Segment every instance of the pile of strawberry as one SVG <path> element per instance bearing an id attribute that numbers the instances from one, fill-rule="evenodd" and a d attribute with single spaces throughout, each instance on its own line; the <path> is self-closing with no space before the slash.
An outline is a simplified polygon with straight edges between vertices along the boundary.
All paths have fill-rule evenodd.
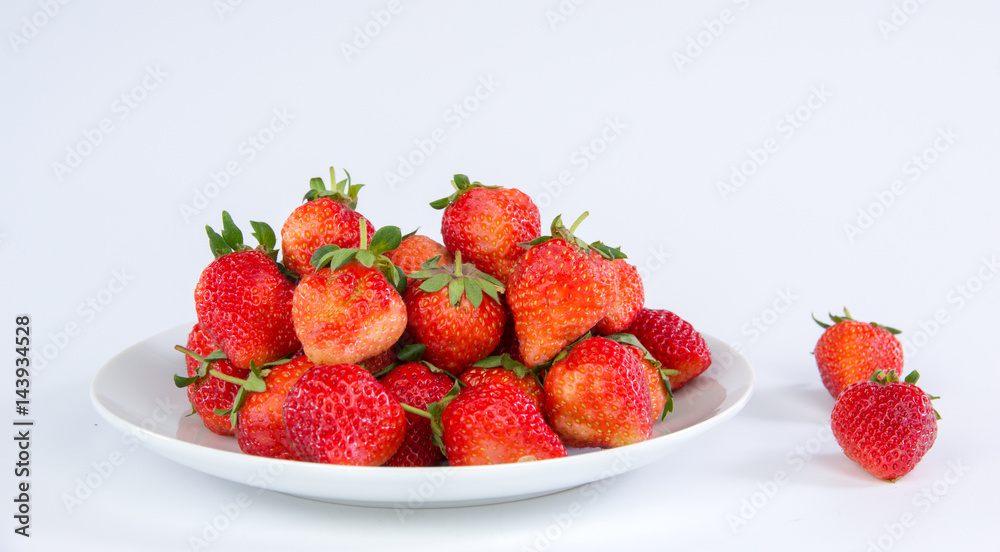
<path id="1" fill-rule="evenodd" d="M 586 212 L 568 229 L 557 216 L 548 236 L 542 236 L 538 207 L 518 189 L 484 185 L 455 174 L 452 195 L 430 204 L 441 211 L 442 244 L 391 225 L 377 229 L 356 210 L 359 184 L 337 179 L 331 167 L 331 187 L 314 177 L 302 204 L 291 213 L 281 229 L 281 262 L 274 231 L 265 223 L 251 222 L 258 247 L 244 245 L 243 234 L 224 211 L 221 234 L 206 226 L 214 259 L 202 273 L 195 290 L 197 321 L 185 346 L 187 377 L 175 376 L 175 385 L 186 387 L 191 405 L 210 431 L 236 437 L 242 452 L 268 457 L 350 465 L 429 466 L 445 460 L 452 465 L 497 464 L 566 456 L 566 447 L 619 447 L 650 438 L 653 424 L 672 410 L 672 393 L 711 366 L 710 349 L 694 327 L 670 311 L 647 309 L 642 279 L 620 250 L 598 242 L 588 243 L 574 235 Z"/>
<path id="2" fill-rule="evenodd" d="M 938 398 L 928 394 L 916 386 L 920 373 L 913 371 L 900 382 L 903 369 L 903 347 L 896 337 L 900 330 L 875 323 L 855 321 L 845 307 L 843 316 L 831 315 L 831 324 L 815 321 L 825 330 L 813 350 L 823 383 L 836 400 L 831 416 L 832 432 L 847 456 L 879 479 L 895 481 L 912 471 L 936 440 L 938 414 L 930 402 Z"/>

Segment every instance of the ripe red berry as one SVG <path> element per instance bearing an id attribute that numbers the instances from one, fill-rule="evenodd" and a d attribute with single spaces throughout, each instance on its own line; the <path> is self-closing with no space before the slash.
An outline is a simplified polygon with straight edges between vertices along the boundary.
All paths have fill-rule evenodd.
<path id="1" fill-rule="evenodd" d="M 441 418 L 442 437 L 449 463 L 453 466 L 495 464 L 540 460 L 566 456 L 566 449 L 530 398 L 518 389 L 505 384 L 488 383 L 465 389 L 446 406 Z"/>
<path id="2" fill-rule="evenodd" d="M 931 404 L 931 397 L 915 385 L 918 375 L 915 371 L 901 383 L 894 372 L 884 372 L 880 370 L 868 380 L 851 384 L 838 397 L 831 416 L 833 434 L 847 456 L 880 479 L 895 481 L 911 471 L 936 441 L 938 415 Z"/>
<path id="3" fill-rule="evenodd" d="M 903 347 L 895 336 L 900 331 L 877 324 L 855 321 L 845 307 L 844 317 L 831 315 L 834 324 L 828 324 L 815 320 L 824 330 L 814 350 L 815 359 L 824 385 L 835 399 L 850 384 L 868 379 L 879 369 L 891 371 L 898 377 L 902 376 L 903 362 Z"/>
<path id="4" fill-rule="evenodd" d="M 669 377 L 671 388 L 676 392 L 692 379 L 707 370 L 712 363 L 710 350 L 701 334 L 695 330 L 691 324 L 672 312 L 666 310 L 644 309 L 640 311 L 627 331 L 637 337 L 640 342 L 665 369 L 676 370 L 680 373 Z"/>
<path id="5" fill-rule="evenodd" d="M 378 466 L 387 461 L 399 448 L 403 441 L 406 428 L 406 420 L 402 407 L 371 374 L 359 366 L 351 364 L 321 365 L 315 366 L 300 377 L 288 392 L 283 407 L 283 416 L 294 449 L 301 459 L 313 462 L 366 466 Z"/>
<path id="6" fill-rule="evenodd" d="M 298 456 L 293 449 L 290 439 L 286 431 L 282 409 L 288 391 L 306 371 L 314 366 L 303 354 L 286 363 L 273 367 L 264 379 L 266 390 L 258 393 L 249 393 L 238 413 L 237 425 L 235 433 L 240 449 L 247 454 L 275 458 L 297 460 Z"/>

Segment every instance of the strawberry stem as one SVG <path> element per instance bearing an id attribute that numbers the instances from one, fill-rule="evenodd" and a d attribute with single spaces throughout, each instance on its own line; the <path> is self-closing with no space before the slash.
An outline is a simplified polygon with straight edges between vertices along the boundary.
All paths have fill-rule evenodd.
<path id="1" fill-rule="evenodd" d="M 404 403 L 400 403 L 400 405 L 404 411 L 423 417 L 428 419 L 432 419 L 432 415 L 426 411 L 418 409 L 414 407 Z"/>
<path id="2" fill-rule="evenodd" d="M 579 225 L 589 216 L 589 212 L 585 211 L 585 212 L 581 214 L 571 226 L 569 230 L 570 234 L 574 234 Z"/>
<path id="3" fill-rule="evenodd" d="M 360 228 L 360 244 L 359 249 L 364 250 L 368 249 L 367 232 L 367 222 L 365 218 L 361 217 L 359 222 Z"/>

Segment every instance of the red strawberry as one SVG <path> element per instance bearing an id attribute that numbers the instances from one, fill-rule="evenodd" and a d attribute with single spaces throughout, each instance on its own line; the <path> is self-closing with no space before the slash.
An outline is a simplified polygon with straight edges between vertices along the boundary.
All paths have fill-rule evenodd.
<path id="1" fill-rule="evenodd" d="M 406 327 L 406 309 L 397 287 L 405 286 L 405 276 L 381 254 L 399 244 L 400 238 L 399 228 L 389 226 L 379 230 L 373 237 L 369 248 L 366 233 L 362 232 L 362 249 L 340 249 L 335 244 L 318 249 L 313 259 L 316 271 L 303 277 L 295 289 L 292 313 L 295 330 L 309 359 L 316 364 L 356 363 L 387 351 L 399 339 Z"/>
<path id="2" fill-rule="evenodd" d="M 278 252 L 274 251 L 275 236 L 269 225 L 251 221 L 260 247 L 254 251 L 244 245 L 241 231 L 236 227 L 228 213 L 223 211 L 223 228 L 221 236 L 206 226 L 215 260 L 202 272 L 195 291 L 195 299 L 198 321 L 205 332 L 219 347 L 236 367 L 248 369 L 252 360 L 260 365 L 285 357 L 299 348 L 291 317 L 292 297 L 295 286 L 274 260 Z"/>
<path id="3" fill-rule="evenodd" d="M 663 369 L 661 363 L 654 358 L 641 344 L 635 336 L 628 334 L 615 334 L 607 337 L 617 342 L 639 361 L 643 368 L 650 394 L 651 404 L 651 418 L 654 424 L 664 419 L 667 413 L 673 411 L 673 402 L 672 391 L 669 384 L 669 376 L 679 374 L 676 370 Z"/>
<path id="4" fill-rule="evenodd" d="M 440 257 L 437 266 L 452 264 L 455 260 L 445 247 L 428 237 L 423 235 L 412 234 L 404 237 L 398 247 L 385 253 L 387 258 L 407 275 L 421 270 L 423 263 L 434 257 Z"/>
<path id="5" fill-rule="evenodd" d="M 506 354 L 512 359 L 523 364 L 523 360 L 520 355 L 520 349 L 515 330 L 515 326 L 513 322 L 513 317 L 510 311 L 509 307 L 505 307 L 508 321 L 504 328 L 504 332 L 496 349 L 489 356 L 501 356 Z"/>
<path id="6" fill-rule="evenodd" d="M 574 236 L 573 232 L 587 214 L 583 214 L 568 231 L 558 216 L 552 223 L 552 237 L 538 238 L 519 261 L 510 277 L 507 293 L 507 301 L 513 316 L 521 355 L 526 365 L 532 367 L 551 359 L 562 349 L 584 334 L 607 315 L 615 298 L 615 277 L 609 263 L 593 252 L 593 248 Z"/>
<path id="7" fill-rule="evenodd" d="M 679 371 L 668 378 L 673 392 L 678 391 L 689 381 L 702 373 L 711 365 L 711 352 L 702 336 L 689 323 L 670 311 L 643 308 L 626 331 L 637 337 L 640 342 L 665 369 Z"/>
<path id="8" fill-rule="evenodd" d="M 307 371 L 288 391 L 283 407 L 283 415 L 294 450 L 305 461 L 347 465 L 376 466 L 383 464 L 398 450 L 403 441 L 406 429 L 406 420 L 402 407 L 372 375 L 359 366 L 351 364 L 324 365 L 320 364 Z"/>
<path id="9" fill-rule="evenodd" d="M 897 377 L 902 376 L 903 358 L 902 344 L 894 337 L 900 331 L 882 325 L 855 321 L 845 307 L 843 317 L 830 315 L 834 325 L 826 324 L 814 319 L 825 330 L 819 340 L 814 350 L 815 359 L 824 385 L 835 399 L 849 384 L 869 379 L 874 372 L 880 369 L 894 372 Z"/>
<path id="10" fill-rule="evenodd" d="M 240 388 L 239 385 L 213 376 L 208 372 L 213 369 L 218 373 L 237 378 L 247 378 L 249 370 L 238 368 L 231 363 L 197 323 L 189 334 L 186 348 L 177 346 L 178 350 L 185 353 L 187 378 L 175 376 L 174 380 L 177 387 L 186 387 L 189 400 L 194 410 L 201 418 L 206 428 L 219 435 L 233 435 L 234 433 L 229 416 L 217 414 L 216 410 L 222 411 L 231 407 Z"/>
<path id="11" fill-rule="evenodd" d="M 520 363 L 512 359 L 508 357 L 489 357 L 466 370 L 461 374 L 460 381 L 470 387 L 491 383 L 500 383 L 510 385 L 517 388 L 526 394 L 541 412 L 544 407 L 544 390 L 537 376 Z"/>
<path id="12" fill-rule="evenodd" d="M 429 404 L 439 401 L 453 388 L 455 382 L 443 372 L 434 370 L 424 363 L 404 363 L 379 380 L 389 393 L 398 401 L 418 409 L 427 409 Z M 406 416 L 407 426 L 404 440 L 398 451 L 386 462 L 386 466 L 431 466 L 442 458 L 443 454 L 434 440 L 430 422 L 427 418 L 407 411 Z"/>
<path id="13" fill-rule="evenodd" d="M 306 371 L 315 366 L 303 354 L 284 364 L 274 366 L 263 380 L 267 388 L 264 392 L 249 393 L 242 405 L 238 409 L 237 427 L 235 432 L 240 449 L 247 454 L 275 458 L 298 460 L 298 456 L 293 449 L 285 427 L 282 409 L 288 391 Z"/>
<path id="14" fill-rule="evenodd" d="M 441 417 L 442 438 L 449 463 L 454 466 L 496 464 L 541 460 L 566 456 L 565 448 L 530 398 L 515 387 L 497 383 L 488 383 L 466 389 L 447 404 Z"/>
<path id="15" fill-rule="evenodd" d="M 643 307 L 645 299 L 643 283 L 637 269 L 623 258 L 616 258 L 610 262 L 616 277 L 617 287 L 616 298 L 606 316 L 598 322 L 595 328 L 595 332 L 601 335 L 608 335 L 625 331 L 634 320 L 638 313 Z"/>
<path id="16" fill-rule="evenodd" d="M 519 244 L 537 239 L 540 234 L 540 218 L 538 209 L 529 197 L 519 190 L 493 186 L 485 186 L 477 182 L 470 182 L 466 175 L 456 174 L 452 183 L 456 191 L 453 195 L 431 203 L 434 208 L 443 210 L 441 233 L 447 250 L 462 253 L 467 262 L 475 264 L 479 269 L 506 284 L 516 262 L 525 251 Z"/>
<path id="17" fill-rule="evenodd" d="M 646 374 L 640 361 L 621 345 L 603 337 L 593 337 L 584 340 L 571 349 L 567 355 L 553 363 L 544 380 L 546 418 L 567 446 L 584 448 L 589 447 L 613 448 L 643 441 L 650 437 L 652 425 L 651 414 L 652 408 Z"/>
<path id="18" fill-rule="evenodd" d="M 397 361 L 397 354 L 394 347 L 390 347 L 389 349 L 359 362 L 357 364 L 373 374 L 377 374 L 381 372 Z"/>
<path id="19" fill-rule="evenodd" d="M 404 294 L 407 314 L 407 329 L 412 338 L 426 347 L 424 359 L 457 376 L 471 364 L 489 355 L 499 344 L 506 322 L 506 312 L 500 303 L 499 293 L 505 288 L 498 280 L 477 270 L 475 266 L 462 263 L 462 254 L 458 251 L 454 264 L 434 268 L 433 260 L 426 263 L 423 270 L 411 274 L 413 285 L 408 286 Z"/>
<path id="20" fill-rule="evenodd" d="M 920 374 L 913 372 L 901 383 L 895 372 L 878 370 L 869 380 L 853 383 L 838 396 L 831 417 L 833 434 L 847 456 L 880 479 L 895 481 L 910 472 L 932 446 L 937 436 L 937 413 L 931 404 L 932 397 L 915 385 Z"/>
<path id="21" fill-rule="evenodd" d="M 312 272 L 311 257 L 317 249 L 324 245 L 333 244 L 343 248 L 358 248 L 360 243 L 359 222 L 363 217 L 355 210 L 357 203 L 357 194 L 363 184 L 351 185 L 349 172 L 347 178 L 338 182 L 331 167 L 331 189 L 327 189 L 321 177 L 310 180 L 310 189 L 303 198 L 305 202 L 294 210 L 286 220 L 281 230 L 282 250 L 283 261 L 287 268 L 299 276 Z M 368 235 L 374 234 L 375 230 L 371 224 L 366 222 Z"/>

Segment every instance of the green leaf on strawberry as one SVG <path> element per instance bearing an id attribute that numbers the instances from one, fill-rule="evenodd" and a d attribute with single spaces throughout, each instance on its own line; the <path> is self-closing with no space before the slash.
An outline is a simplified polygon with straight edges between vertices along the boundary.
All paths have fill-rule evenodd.
<path id="1" fill-rule="evenodd" d="M 400 268 L 396 266 L 386 257 L 385 253 L 394 249 L 400 245 L 401 239 L 401 232 L 399 228 L 394 226 L 386 226 L 376 231 L 369 243 L 367 235 L 367 221 L 363 218 L 359 219 L 360 230 L 360 248 L 342 248 L 334 244 L 325 245 L 318 248 L 311 257 L 310 263 L 316 271 L 328 266 L 332 270 L 336 270 L 342 267 L 353 259 L 366 267 L 376 267 L 396 289 L 400 293 L 404 292 L 406 285 L 406 275 Z"/>
<path id="2" fill-rule="evenodd" d="M 409 277 L 415 280 L 423 280 L 418 289 L 428 293 L 435 293 L 447 286 L 449 294 L 449 302 L 454 306 L 460 306 L 463 294 L 472 306 L 478 309 L 485 294 L 499 304 L 499 294 L 505 291 L 505 286 L 497 279 L 481 271 L 473 265 L 463 262 L 461 252 L 457 250 L 454 264 L 437 266 L 440 256 L 435 256 L 423 263 L 421 271 L 410 273 Z"/>
<path id="3" fill-rule="evenodd" d="M 347 176 L 344 180 L 337 181 L 334 168 L 331 165 L 330 172 L 331 188 L 327 188 L 322 178 L 318 177 L 310 179 L 310 188 L 303 198 L 304 201 L 310 201 L 321 198 L 329 198 L 350 208 L 355 209 L 357 205 L 357 196 L 359 191 L 365 184 L 351 184 L 351 178 L 349 172 L 345 170 L 344 171 Z"/>
<path id="4" fill-rule="evenodd" d="M 479 182 L 470 182 L 470 180 L 465 174 L 455 174 L 451 183 L 456 192 L 447 197 L 436 200 L 430 203 L 430 206 L 435 209 L 440 210 L 455 202 L 462 194 L 473 188 L 500 189 L 500 186 L 488 186 L 484 185 Z"/>

